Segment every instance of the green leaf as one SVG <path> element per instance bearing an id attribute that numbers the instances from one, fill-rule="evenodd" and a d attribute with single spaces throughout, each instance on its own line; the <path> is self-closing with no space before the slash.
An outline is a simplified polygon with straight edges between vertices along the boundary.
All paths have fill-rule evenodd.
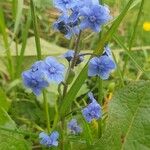
<path id="1" fill-rule="evenodd" d="M 7 112 L 10 105 L 10 103 L 4 91 L 0 88 L 0 105 L 3 109 L 4 108 Z"/>
<path id="2" fill-rule="evenodd" d="M 83 69 L 79 75 L 70 89 L 65 97 L 63 101 L 63 105 L 62 103 L 60 111 L 61 116 L 64 116 L 67 112 L 68 109 L 72 103 L 80 89 L 84 82 L 87 77 L 87 64 Z"/>
<path id="3" fill-rule="evenodd" d="M 4 15 L 3 10 L 0 5 L 0 33 L 2 33 L 3 43 L 4 43 L 5 51 L 7 57 L 6 58 L 8 65 L 7 63 L 7 68 L 11 78 L 13 79 L 14 77 L 14 73 L 13 64 L 14 66 L 13 61 L 11 55 L 11 51 L 9 46 L 8 35 L 6 31 L 6 28 L 8 27 L 6 27 Z"/>
<path id="4" fill-rule="evenodd" d="M 41 55 L 41 47 L 40 40 L 38 32 L 38 25 L 36 11 L 35 6 L 33 0 L 30 1 L 31 13 L 33 26 L 35 38 L 36 48 L 37 55 L 37 59 L 40 60 L 42 56 Z"/>
<path id="5" fill-rule="evenodd" d="M 14 28 L 14 36 L 17 34 L 19 26 L 21 22 L 22 13 L 23 9 L 23 0 L 17 0 L 19 1 L 14 1 L 14 3 L 17 3 L 17 7 L 15 11 L 16 11 L 15 25 Z"/>
<path id="6" fill-rule="evenodd" d="M 14 122 L 3 108 L 0 107 L 0 126 L 7 127 L 8 128 L 15 129 L 16 127 L 15 123 Z"/>
<path id="7" fill-rule="evenodd" d="M 149 150 L 150 148 L 150 95 L 150 82 L 140 82 L 132 84 L 131 84 L 122 89 L 116 93 L 113 99 L 110 103 L 108 112 L 108 116 L 107 125 L 102 137 L 98 143 L 96 143 L 93 149 L 96 150 L 102 149 L 103 150 Z"/>
<path id="8" fill-rule="evenodd" d="M 11 106 L 12 106 L 9 111 L 12 115 L 13 116 L 22 116 L 22 118 L 28 118 L 31 122 L 40 123 L 38 124 L 43 123 L 46 121 L 42 118 L 44 118 L 43 115 L 44 117 L 44 113 L 38 106 L 37 108 L 36 104 L 31 101 L 24 101 L 26 100 L 22 101 L 21 100 L 19 101 L 13 101 Z M 17 120 L 18 122 L 18 119 Z"/>
<path id="9" fill-rule="evenodd" d="M 135 0 L 131 6 L 130 9 L 132 9 L 133 8 L 141 2 L 141 0 Z"/>
<path id="10" fill-rule="evenodd" d="M 0 107 L 0 150 L 31 150 L 30 144 L 29 144 L 25 141 L 21 135 L 13 133 L 8 132 L 10 131 L 4 130 L 6 131 L 2 130 L 1 130 L 2 128 L 1 127 L 10 129 L 14 129 L 15 132 L 16 126 L 14 122 L 3 108 Z"/>

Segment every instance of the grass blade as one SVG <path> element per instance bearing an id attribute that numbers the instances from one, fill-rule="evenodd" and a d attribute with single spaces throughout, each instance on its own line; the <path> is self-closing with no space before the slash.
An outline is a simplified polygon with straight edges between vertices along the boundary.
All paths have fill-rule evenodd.
<path id="1" fill-rule="evenodd" d="M 37 59 L 40 60 L 42 56 L 41 55 L 41 51 L 40 40 L 38 32 L 37 17 L 35 13 L 35 8 L 33 0 L 30 0 L 31 12 L 31 13 L 33 24 L 34 31 L 35 37 L 36 48 L 37 54 Z"/>
<path id="2" fill-rule="evenodd" d="M 0 8 L 0 33 L 2 33 L 3 38 L 4 46 L 6 50 L 7 61 L 8 63 L 7 68 L 11 79 L 15 78 L 14 77 L 14 73 L 13 62 L 11 55 L 11 53 L 8 41 L 8 35 L 6 31 L 6 27 L 3 11 L 1 7 Z"/>
<path id="3" fill-rule="evenodd" d="M 23 8 L 23 0 L 18 0 L 16 1 L 16 0 L 12 2 L 14 3 L 18 3 L 16 5 L 17 5 L 17 9 L 14 8 L 16 13 L 17 14 L 13 14 L 15 15 L 15 20 L 14 31 L 13 40 L 18 31 L 20 23 L 21 23 L 21 20 Z M 15 4 L 14 4 L 14 5 L 15 5 Z"/>
<path id="4" fill-rule="evenodd" d="M 149 76 L 147 74 L 142 68 L 136 61 L 136 59 L 132 56 L 131 52 L 123 43 L 116 35 L 113 35 L 113 38 L 118 44 L 119 45 L 123 48 L 128 56 L 137 68 L 138 69 L 144 74 L 145 74 L 145 75 L 149 80 Z"/>
<path id="5" fill-rule="evenodd" d="M 16 71 L 16 77 L 20 76 L 21 69 L 24 57 L 25 50 L 28 36 L 28 32 L 30 28 L 31 22 L 31 10 L 29 10 L 27 18 L 27 21 L 24 28 L 22 36 L 22 45 L 19 57 L 18 56 L 17 63 L 18 69 Z"/>

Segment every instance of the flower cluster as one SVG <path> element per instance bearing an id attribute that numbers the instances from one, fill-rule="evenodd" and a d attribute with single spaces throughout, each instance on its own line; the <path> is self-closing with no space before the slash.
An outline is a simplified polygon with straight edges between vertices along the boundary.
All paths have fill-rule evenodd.
<path id="1" fill-rule="evenodd" d="M 96 75 L 100 77 L 100 78 L 104 80 L 108 79 L 109 75 L 110 74 L 112 70 L 116 68 L 115 62 L 114 61 L 109 47 L 107 46 L 106 45 L 103 55 L 98 57 L 94 57 L 89 61 L 88 76 L 96 76 Z"/>
<path id="2" fill-rule="evenodd" d="M 82 129 L 78 124 L 76 119 L 72 119 L 68 124 L 68 129 L 69 129 L 71 133 L 75 135 L 76 134 L 78 134 L 82 132 Z"/>
<path id="3" fill-rule="evenodd" d="M 55 7 L 59 10 L 61 14 L 57 21 L 54 24 L 54 28 L 60 32 L 65 35 L 65 37 L 69 39 L 73 36 L 80 35 L 81 31 L 86 29 L 90 29 L 95 32 L 100 32 L 101 26 L 107 23 L 111 19 L 110 12 L 107 6 L 99 4 L 99 0 L 54 0 Z M 60 63 L 53 57 L 47 57 L 42 61 L 38 61 L 33 64 L 29 70 L 23 72 L 22 75 L 23 81 L 25 86 L 31 89 L 36 96 L 40 95 L 43 89 L 47 87 L 52 83 L 60 84 L 64 79 L 65 69 L 64 65 Z M 100 56 L 94 57 L 89 60 L 88 67 L 88 76 L 92 77 L 97 76 L 104 80 L 108 79 L 109 76 L 112 70 L 116 68 L 110 48 L 109 48 L 107 44 L 104 48 L 104 53 Z M 89 91 L 88 96 L 91 102 L 87 106 L 81 110 L 83 116 L 88 123 L 91 123 L 94 119 L 97 120 L 102 117 L 102 110 L 100 104 L 96 100 L 91 92 Z M 68 79 L 70 76 L 72 69 L 83 61 L 83 56 L 87 54 L 80 54 L 78 49 L 79 45 L 76 45 L 76 52 L 73 50 L 68 50 L 63 56 L 69 63 L 68 73 L 66 79 L 64 83 L 64 88 L 69 83 Z M 58 142 L 59 134 L 56 130 L 50 134 L 43 132 L 39 134 L 40 143 L 47 147 L 58 146 Z M 81 133 L 82 129 L 78 123 L 76 119 L 72 119 L 67 125 L 70 132 L 75 135 Z M 74 72 L 70 79 L 74 78 Z M 61 89 L 60 88 L 60 95 L 65 93 L 61 93 Z M 77 43 L 79 44 L 78 40 L 81 38 L 78 38 Z M 72 61 L 77 60 L 74 62 Z M 73 68 L 72 66 L 73 63 Z"/>
<path id="4" fill-rule="evenodd" d="M 54 24 L 54 29 L 55 29 L 64 34 L 66 38 L 70 39 L 73 35 L 78 35 L 80 31 L 87 29 L 90 29 L 94 31 L 95 32 L 100 32 L 101 28 L 101 26 L 105 24 L 111 19 L 110 12 L 107 6 L 100 5 L 98 0 L 54 0 L 54 4 L 56 8 L 60 10 L 61 14 L 61 15 L 58 19 Z"/>
<path id="5" fill-rule="evenodd" d="M 33 64 L 29 70 L 23 72 L 22 75 L 23 81 L 25 86 L 31 89 L 36 96 L 40 95 L 42 90 L 47 87 L 52 82 L 54 82 L 58 84 L 64 80 L 64 75 L 65 69 L 64 65 L 60 64 L 54 57 L 48 57 L 43 61 L 38 61 Z"/>
<path id="6" fill-rule="evenodd" d="M 52 132 L 49 136 L 47 133 L 43 132 L 42 131 L 39 135 L 40 143 L 41 144 L 47 147 L 52 147 L 53 146 L 57 147 L 58 146 L 58 142 L 59 134 L 57 131 Z"/>
<path id="7" fill-rule="evenodd" d="M 87 122 L 89 122 L 89 123 L 94 119 L 99 119 L 102 115 L 101 111 L 101 107 L 97 102 L 93 96 L 94 95 L 90 92 L 91 93 L 88 93 L 89 98 L 92 102 L 85 108 L 82 110 L 82 113 Z"/>

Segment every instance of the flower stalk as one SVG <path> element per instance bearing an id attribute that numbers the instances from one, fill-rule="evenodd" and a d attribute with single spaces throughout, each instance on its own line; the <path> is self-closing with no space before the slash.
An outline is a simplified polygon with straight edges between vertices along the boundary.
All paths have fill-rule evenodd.
<path id="1" fill-rule="evenodd" d="M 50 123 L 49 112 L 47 99 L 45 90 L 43 90 L 43 96 L 44 106 L 45 112 L 45 116 L 47 123 L 47 132 L 50 133 Z"/>

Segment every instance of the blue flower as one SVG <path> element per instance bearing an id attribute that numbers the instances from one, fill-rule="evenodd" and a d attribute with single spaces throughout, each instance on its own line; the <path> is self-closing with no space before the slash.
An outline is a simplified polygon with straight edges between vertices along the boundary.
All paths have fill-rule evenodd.
<path id="1" fill-rule="evenodd" d="M 56 8 L 60 9 L 62 11 L 66 11 L 66 10 L 71 8 L 75 6 L 76 2 L 76 0 L 54 0 L 54 4 Z"/>
<path id="2" fill-rule="evenodd" d="M 49 135 L 44 132 L 42 132 L 39 134 L 40 144 L 44 145 L 45 146 L 50 147 L 54 146 L 57 147 L 58 146 L 58 142 L 59 134 L 57 131 L 52 132 L 50 135 Z"/>
<path id="3" fill-rule="evenodd" d="M 40 95 L 42 90 L 49 85 L 46 79 L 45 80 L 45 76 L 43 72 L 39 70 L 37 72 L 37 68 L 32 67 L 34 68 L 31 69 L 23 72 L 22 75 L 23 81 L 25 86 L 31 89 L 36 96 Z"/>
<path id="4" fill-rule="evenodd" d="M 72 119 L 68 124 L 68 129 L 69 129 L 71 133 L 75 135 L 76 134 L 78 134 L 82 132 L 82 128 L 77 124 L 77 120 L 76 119 Z"/>
<path id="5" fill-rule="evenodd" d="M 42 70 L 44 66 L 44 62 L 42 61 L 37 61 L 32 65 L 30 70 L 32 70 L 30 71 L 34 73 L 37 72 L 43 72 L 45 70 Z"/>
<path id="6" fill-rule="evenodd" d="M 71 37 L 79 34 L 79 29 L 77 25 L 78 25 L 78 19 L 77 19 L 75 14 L 73 14 L 70 16 L 69 16 L 65 13 L 63 14 L 59 17 L 59 18 L 54 24 L 53 26 L 55 30 L 59 31 L 60 33 L 64 34 L 67 39 L 70 39 Z"/>
<path id="7" fill-rule="evenodd" d="M 94 119 L 99 119 L 102 115 L 101 111 L 101 107 L 97 102 L 93 96 L 94 95 L 90 92 L 88 95 L 91 101 L 92 101 L 87 107 L 82 110 L 82 113 L 87 122 L 89 122 L 89 123 Z"/>
<path id="8" fill-rule="evenodd" d="M 89 28 L 96 32 L 100 32 L 101 28 L 102 25 L 108 22 L 111 18 L 109 9 L 105 6 L 99 5 L 93 5 L 89 7 L 84 6 L 86 7 L 81 8 L 80 12 L 80 16 L 84 18 L 81 20 L 80 29 L 83 30 L 87 28 Z"/>
<path id="9" fill-rule="evenodd" d="M 69 50 L 63 55 L 68 61 L 69 63 L 73 58 L 74 57 L 75 51 L 71 50 Z M 77 59 L 76 66 L 81 63 L 84 59 L 84 57 L 82 56 L 79 55 L 81 54 L 78 54 Z"/>
<path id="10" fill-rule="evenodd" d="M 81 10 L 81 7 L 86 7 L 84 6 L 89 7 L 90 7 L 94 5 L 99 5 L 99 0 L 81 0 L 81 1 L 77 3 L 77 5 Z"/>
<path id="11" fill-rule="evenodd" d="M 47 57 L 44 61 L 45 65 L 44 63 L 44 72 L 49 83 L 50 82 L 54 82 L 58 83 L 58 84 L 64 80 L 64 77 L 65 69 L 64 65 L 63 65 L 57 61 L 54 57 Z"/>
<path id="12" fill-rule="evenodd" d="M 115 62 L 114 62 L 112 58 L 106 55 L 103 55 L 99 57 L 94 57 L 89 61 L 88 68 L 88 76 L 96 76 L 96 75 L 100 77 L 100 78 L 104 80 L 108 79 L 110 74 L 112 70 L 116 68 Z"/>

